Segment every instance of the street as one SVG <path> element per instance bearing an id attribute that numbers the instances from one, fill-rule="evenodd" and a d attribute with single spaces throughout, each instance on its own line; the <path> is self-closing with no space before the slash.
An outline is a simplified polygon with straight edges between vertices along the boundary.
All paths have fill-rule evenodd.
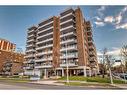
<path id="1" fill-rule="evenodd" d="M 16 83 L 6 82 L 0 81 L 0 89 L 3 90 L 84 90 L 99 89 L 122 89 L 120 88 L 116 88 L 112 87 L 110 88 L 98 87 L 92 86 L 86 87 L 88 86 L 83 87 L 73 86 L 57 86 L 53 85 L 39 84 L 25 83 Z"/>

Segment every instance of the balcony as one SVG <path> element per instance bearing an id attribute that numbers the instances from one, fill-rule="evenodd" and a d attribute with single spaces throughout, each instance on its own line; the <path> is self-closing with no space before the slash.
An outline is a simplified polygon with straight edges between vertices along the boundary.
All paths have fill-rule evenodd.
<path id="1" fill-rule="evenodd" d="M 60 19 L 62 19 L 71 15 L 75 16 L 74 15 L 73 12 L 71 12 L 64 15 L 65 16 L 60 16 Z"/>
<path id="2" fill-rule="evenodd" d="M 27 38 L 34 37 L 35 37 L 35 34 L 30 34 L 32 35 L 28 35 Z"/>
<path id="3" fill-rule="evenodd" d="M 94 57 L 90 57 L 89 60 L 91 62 L 96 62 L 96 58 Z"/>
<path id="4" fill-rule="evenodd" d="M 60 44 L 73 43 L 77 43 L 77 40 L 75 39 L 68 39 L 64 41 L 59 42 L 61 43 Z"/>
<path id="5" fill-rule="evenodd" d="M 39 65 L 36 65 L 35 67 L 36 69 L 47 68 L 52 68 L 52 65 L 50 64 L 43 64 Z"/>
<path id="6" fill-rule="evenodd" d="M 38 27 L 41 28 L 47 26 L 51 24 L 53 24 L 54 21 L 51 21 L 47 23 L 40 26 Z"/>
<path id="7" fill-rule="evenodd" d="M 60 49 L 61 53 L 62 51 L 71 50 L 77 50 L 77 46 L 68 46 L 67 48 L 65 47 Z"/>
<path id="8" fill-rule="evenodd" d="M 38 31 L 38 34 L 49 30 L 55 28 L 53 26 L 48 28 L 47 28 L 43 30 Z"/>
<path id="9" fill-rule="evenodd" d="M 32 30 L 30 30 L 26 33 L 31 33 L 35 31 L 33 28 Z"/>
<path id="10" fill-rule="evenodd" d="M 70 36 L 73 35 L 71 36 L 75 35 L 76 37 L 76 32 L 75 34 L 72 30 L 72 32 L 70 32 L 63 34 L 60 35 L 60 38 L 67 36 Z"/>
<path id="11" fill-rule="evenodd" d="M 72 18 L 70 19 L 60 23 L 60 25 L 62 25 L 66 23 L 71 22 L 75 23 L 75 22 Z"/>
<path id="12" fill-rule="evenodd" d="M 40 52 L 35 55 L 40 56 L 46 54 L 52 54 L 54 52 L 52 51 L 49 51 L 45 52 Z"/>
<path id="13" fill-rule="evenodd" d="M 24 61 L 24 63 L 29 64 L 34 64 L 35 62 L 33 58 L 31 61 L 31 59 L 28 61 Z"/>
<path id="14" fill-rule="evenodd" d="M 91 51 L 90 53 L 89 51 L 89 55 L 96 55 L 95 52 Z"/>
<path id="15" fill-rule="evenodd" d="M 35 49 L 30 49 L 25 51 L 28 53 L 29 52 L 35 52 Z"/>
<path id="16" fill-rule="evenodd" d="M 34 57 L 34 54 L 28 54 L 24 57 L 27 58 Z"/>
<path id="17" fill-rule="evenodd" d="M 73 26 L 75 25 L 69 25 L 68 27 L 62 28 L 59 30 L 62 31 L 70 28 L 74 28 L 77 29 Z"/>
<path id="18" fill-rule="evenodd" d="M 54 46 L 52 45 L 54 44 L 48 44 L 50 45 L 41 46 L 36 48 L 36 50 L 46 49 Z"/>
<path id="19" fill-rule="evenodd" d="M 54 59 L 51 57 L 46 58 L 36 59 L 35 62 L 43 62 L 48 61 L 52 61 Z"/>
<path id="20" fill-rule="evenodd" d="M 53 35 L 53 32 L 49 33 L 48 33 L 44 35 L 36 37 L 38 38 L 36 39 L 38 39 L 51 35 Z"/>
<path id="21" fill-rule="evenodd" d="M 31 69 L 34 69 L 34 66 L 26 66 L 22 68 L 27 70 Z"/>
<path id="22" fill-rule="evenodd" d="M 27 49 L 29 47 L 34 47 L 36 45 L 32 44 L 28 44 L 26 45 Z"/>
<path id="23" fill-rule="evenodd" d="M 35 44 L 41 44 L 49 41 L 53 41 L 53 38 L 51 38 L 41 41 L 39 41 Z"/>
<path id="24" fill-rule="evenodd" d="M 33 39 L 31 39 L 26 41 L 28 42 L 26 43 L 31 42 L 35 42 L 37 40 Z"/>
<path id="25" fill-rule="evenodd" d="M 78 54 L 77 53 L 75 54 L 67 54 L 67 57 L 66 55 L 60 56 L 60 59 L 64 59 L 68 58 L 66 59 L 73 58 L 78 58 Z"/>
<path id="26" fill-rule="evenodd" d="M 74 62 L 72 63 L 68 63 L 68 67 L 74 67 L 78 66 L 78 64 Z M 67 67 L 67 64 L 66 63 L 62 63 L 61 65 L 60 63 L 60 67 Z"/>

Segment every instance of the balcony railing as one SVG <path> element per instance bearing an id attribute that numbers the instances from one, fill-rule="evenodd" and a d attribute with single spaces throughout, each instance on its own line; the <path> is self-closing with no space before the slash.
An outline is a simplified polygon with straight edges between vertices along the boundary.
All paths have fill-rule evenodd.
<path id="1" fill-rule="evenodd" d="M 43 68 L 52 68 L 52 65 L 50 64 L 39 64 L 41 65 L 36 65 L 35 67 L 36 69 Z"/>
<path id="2" fill-rule="evenodd" d="M 52 41 L 53 41 L 53 38 L 50 38 L 42 41 L 38 41 L 37 44 L 41 44 L 45 42 Z"/>
<path id="3" fill-rule="evenodd" d="M 24 69 L 34 69 L 34 66 L 26 66 L 24 67 L 22 68 Z"/>
<path id="4" fill-rule="evenodd" d="M 36 37 L 38 38 L 36 39 L 38 39 L 48 36 L 53 34 L 53 32 L 49 33 L 48 33 L 44 35 Z"/>
<path id="5" fill-rule="evenodd" d="M 26 41 L 28 42 L 26 43 L 31 42 L 35 42 L 37 40 L 33 39 L 31 39 Z"/>
<path id="6" fill-rule="evenodd" d="M 66 56 L 67 55 L 60 56 L 60 59 L 73 58 L 78 58 L 78 54 L 69 54 Z"/>
<path id="7" fill-rule="evenodd" d="M 71 22 L 75 23 L 75 22 L 72 18 L 70 19 L 69 19 L 65 21 L 60 23 L 60 25 L 62 25 L 66 23 Z"/>
<path id="8" fill-rule="evenodd" d="M 48 44 L 50 45 L 41 46 L 36 48 L 36 50 L 45 49 L 46 48 L 53 47 L 53 44 Z"/>
<path id="9" fill-rule="evenodd" d="M 36 50 L 34 49 L 28 49 L 30 50 L 26 50 L 26 52 L 34 52 Z"/>
<path id="10" fill-rule="evenodd" d="M 34 57 L 36 55 L 32 54 L 28 54 L 24 57 L 27 58 Z"/>
<path id="11" fill-rule="evenodd" d="M 47 28 L 43 30 L 38 31 L 38 34 L 44 32 L 48 30 L 53 29 L 53 25 L 52 27 Z"/>
<path id="12" fill-rule="evenodd" d="M 40 52 L 35 55 L 40 56 L 46 54 L 50 54 L 54 52 L 52 51 L 48 51 L 46 52 Z"/>
<path id="13" fill-rule="evenodd" d="M 51 21 L 47 23 L 40 26 L 38 27 L 41 28 L 47 26 L 53 23 L 53 21 Z"/>
<path id="14" fill-rule="evenodd" d="M 76 28 L 72 25 L 69 26 L 64 28 L 59 29 L 61 30 L 59 31 L 61 31 L 71 28 Z"/>
<path id="15" fill-rule="evenodd" d="M 28 33 L 27 38 L 34 37 L 35 37 L 35 34 L 29 34 Z"/>
<path id="16" fill-rule="evenodd" d="M 77 50 L 77 46 L 68 46 L 67 48 L 65 47 L 61 48 L 60 51 L 73 50 Z"/>
<path id="17" fill-rule="evenodd" d="M 76 32 L 75 34 L 72 30 L 72 32 L 70 32 L 63 34 L 60 35 L 61 39 L 63 37 L 72 35 L 76 35 Z"/>
<path id="18" fill-rule="evenodd" d="M 46 58 L 36 59 L 35 62 L 39 62 L 50 61 L 54 59 L 51 57 Z"/>
<path id="19" fill-rule="evenodd" d="M 73 15 L 73 16 L 75 15 L 71 12 L 72 13 L 69 13 L 63 16 L 60 16 L 60 19 L 62 19 L 68 16 Z"/>
<path id="20" fill-rule="evenodd" d="M 59 42 L 61 43 L 59 44 L 71 43 L 69 42 L 73 43 L 77 43 L 77 40 L 75 39 L 68 39 L 64 41 Z"/>
<path id="21" fill-rule="evenodd" d="M 75 62 L 69 63 L 64 62 L 66 63 L 64 63 L 60 64 L 60 67 L 67 67 L 67 63 L 68 65 L 68 67 L 74 67 L 79 65 Z"/>

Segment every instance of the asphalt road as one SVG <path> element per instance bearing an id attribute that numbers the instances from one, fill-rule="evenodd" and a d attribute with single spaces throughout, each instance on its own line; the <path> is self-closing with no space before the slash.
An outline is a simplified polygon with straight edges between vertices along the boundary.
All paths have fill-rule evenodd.
<path id="1" fill-rule="evenodd" d="M 62 86 L 48 85 L 37 84 L 25 83 L 13 83 L 7 82 L 9 83 L 5 82 L 0 82 L 0 90 L 84 90 L 99 89 L 121 89 L 119 88 L 110 88 L 96 87 L 91 86 L 93 87 L 84 87 L 70 86 Z"/>

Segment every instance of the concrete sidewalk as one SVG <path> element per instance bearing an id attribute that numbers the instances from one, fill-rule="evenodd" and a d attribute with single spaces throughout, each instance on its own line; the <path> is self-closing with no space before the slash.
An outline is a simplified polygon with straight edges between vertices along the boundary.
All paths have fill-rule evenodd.
<path id="1" fill-rule="evenodd" d="M 127 84 L 112 84 L 115 86 L 119 88 L 122 88 L 127 89 Z"/>
<path id="2" fill-rule="evenodd" d="M 61 86 L 65 84 L 59 82 L 67 82 L 65 81 L 51 80 L 39 80 L 37 81 L 30 82 L 28 83 L 39 84 L 52 85 Z M 127 89 L 127 84 L 110 84 L 109 86 L 120 88 L 125 89 Z M 93 84 L 101 84 L 99 83 L 93 82 L 79 81 L 69 81 L 71 82 L 75 82 L 86 83 L 90 84 L 88 83 Z M 94 88 L 99 87 L 106 88 L 100 85 L 96 85 L 98 86 L 93 85 L 93 87 L 96 87 Z M 92 87 L 92 85 L 89 86 Z M 83 87 L 85 86 L 80 86 Z"/>
<path id="3" fill-rule="evenodd" d="M 65 85 L 62 83 L 58 83 L 58 81 L 56 80 L 37 80 L 39 81 L 28 82 L 30 83 L 41 84 L 54 85 Z"/>

